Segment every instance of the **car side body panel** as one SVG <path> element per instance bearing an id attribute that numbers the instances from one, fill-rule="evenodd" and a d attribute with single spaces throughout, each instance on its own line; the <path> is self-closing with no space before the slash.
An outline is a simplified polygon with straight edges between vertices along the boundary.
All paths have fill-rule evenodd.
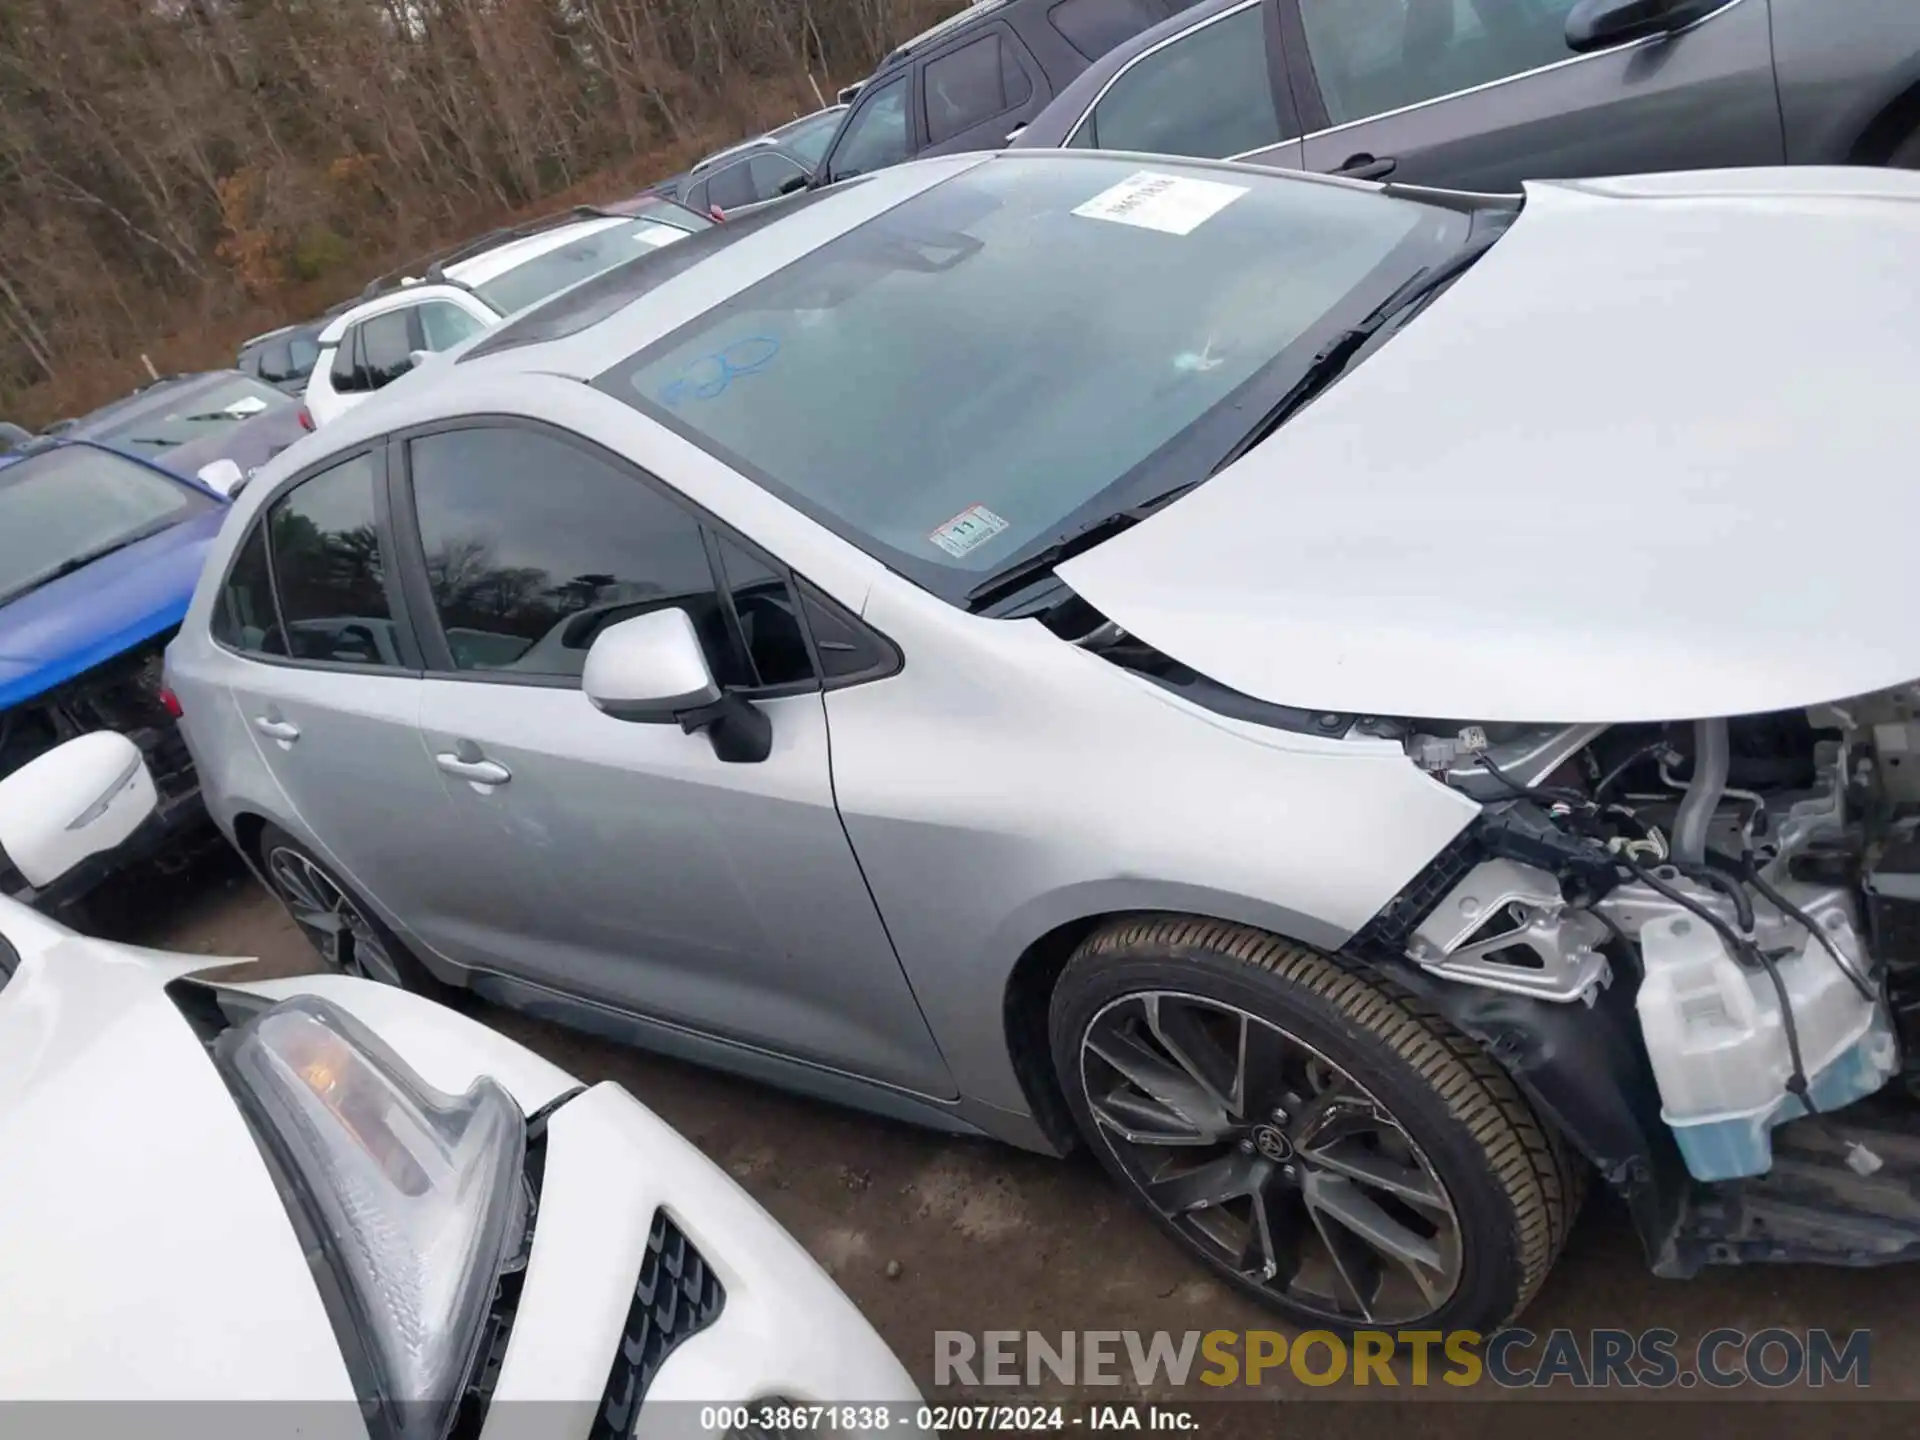
<path id="1" fill-rule="evenodd" d="M 1920 8 L 1906 0 L 1771 0 L 1773 45 L 1787 161 L 1794 164 L 1881 163 L 1894 146 L 1920 132 Z"/>
<path id="2" fill-rule="evenodd" d="M 1530 179 L 1779 164 L 1783 155 L 1772 67 L 1768 0 L 1728 0 L 1722 7 L 1682 31 L 1581 55 L 1396 110 L 1309 132 L 1305 144 L 1305 167 L 1325 174 L 1370 157 L 1394 162 L 1390 180 L 1486 192 L 1511 192 Z M 1290 55 L 1299 85 L 1315 86 L 1310 59 L 1303 45 Z"/>
<path id="3" fill-rule="evenodd" d="M 1011 1110 L 1028 1104 L 1009 1059 L 1003 1010 L 1012 967 L 1035 941 L 1072 920 L 1147 910 L 1198 914 L 1254 925 L 1309 944 L 1336 948 L 1364 924 L 1477 814 L 1479 806 L 1415 769 L 1398 745 L 1291 733 L 1216 716 L 1059 638 L 1036 622 L 967 616 L 890 575 L 877 581 L 863 617 L 901 647 L 906 665 L 895 677 L 828 693 L 836 791 L 844 821 L 914 989 L 963 1094 Z"/>
<path id="4" fill-rule="evenodd" d="M 967 616 L 919 591 L 762 488 L 615 399 L 572 381 L 478 364 L 459 386 L 433 386 L 405 406 L 409 419 L 488 412 L 543 417 L 622 454 L 672 483 L 691 502 L 755 541 L 889 637 L 907 657 L 901 674 L 827 694 L 835 796 L 849 837 L 927 1023 L 961 1093 L 955 1114 L 1019 1145 L 1037 1142 L 1009 1055 L 1002 1012 L 1007 981 L 1025 949 L 1060 923 L 1143 908 L 1197 912 L 1265 927 L 1308 942 L 1335 945 L 1360 926 L 1474 816 L 1476 805 L 1423 776 L 1394 745 L 1332 741 L 1234 722 L 1204 712 L 1028 623 Z M 202 730 L 201 709 L 222 703 L 238 676 L 269 669 L 213 646 L 205 624 L 233 551 L 284 472 L 244 491 L 168 659 L 214 811 L 230 834 L 235 816 L 252 804 L 287 805 L 262 773 L 253 733 Z M 1009 807 L 1008 798 L 1059 786 L 1064 773 L 1088 803 L 1069 814 Z M 341 851 L 303 819 L 306 804 L 263 814 L 331 858 Z M 342 449 L 381 429 L 379 399 L 342 421 Z M 300 684 L 337 677 L 351 685 L 409 683 L 297 670 Z M 377 901 L 383 886 L 356 857 L 340 856 Z M 844 1086 L 836 1098 L 873 1105 L 881 1098 Z M 405 916 L 377 906 L 406 939 Z M 972 790 L 952 784 L 955 773 L 979 777 Z M 1177 751 L 1186 757 L 1178 768 L 1154 763 Z M 1309 843 L 1282 848 L 1284 836 L 1311 836 Z"/>

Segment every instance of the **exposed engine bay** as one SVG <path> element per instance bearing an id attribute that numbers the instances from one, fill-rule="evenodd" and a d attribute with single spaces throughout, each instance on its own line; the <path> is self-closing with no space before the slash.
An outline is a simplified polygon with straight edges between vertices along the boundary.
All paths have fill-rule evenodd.
<path id="1" fill-rule="evenodd" d="M 1357 732 L 1402 740 L 1415 764 L 1485 804 L 1466 865 L 1398 938 L 1406 960 L 1439 979 L 1566 1005 L 1592 1005 L 1600 991 L 1627 978 L 1660 1097 L 1660 1112 L 1695 1180 L 1723 1181 L 1765 1174 L 1772 1166 L 1772 1128 L 1803 1115 L 1829 1115 L 1885 1087 L 1920 1034 L 1920 685 L 1799 712 L 1657 725 L 1530 727 L 1362 719 Z M 1863 1177 L 1881 1165 L 1870 1145 L 1850 1143 L 1844 1160 Z"/>

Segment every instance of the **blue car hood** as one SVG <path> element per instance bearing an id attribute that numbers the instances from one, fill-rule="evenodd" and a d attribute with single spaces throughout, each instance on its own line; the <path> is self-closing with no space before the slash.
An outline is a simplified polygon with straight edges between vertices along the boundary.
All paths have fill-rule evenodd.
<path id="1" fill-rule="evenodd" d="M 47 584 L 0 608 L 0 711 L 19 704 L 178 624 L 186 612 L 208 549 L 228 511 L 220 505 Z"/>

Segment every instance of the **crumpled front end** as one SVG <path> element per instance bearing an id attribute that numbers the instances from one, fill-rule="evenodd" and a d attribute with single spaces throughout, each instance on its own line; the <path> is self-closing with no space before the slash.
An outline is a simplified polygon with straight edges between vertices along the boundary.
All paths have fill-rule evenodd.
<path id="1" fill-rule="evenodd" d="M 1402 739 L 1412 762 L 1485 805 L 1463 846 L 1428 873 L 1425 887 L 1376 918 L 1362 942 L 1439 982 L 1561 1006 L 1593 1008 L 1610 988 L 1629 991 L 1664 1123 L 1694 1179 L 1713 1183 L 1767 1174 L 1777 1128 L 1804 1115 L 1832 1115 L 1884 1088 L 1920 1039 L 1912 1020 L 1920 1008 L 1920 684 L 1801 710 L 1663 724 L 1546 727 L 1374 719 L 1356 721 L 1356 733 Z M 1864 1140 L 1844 1157 L 1860 1175 L 1873 1174 L 1883 1161 Z"/>

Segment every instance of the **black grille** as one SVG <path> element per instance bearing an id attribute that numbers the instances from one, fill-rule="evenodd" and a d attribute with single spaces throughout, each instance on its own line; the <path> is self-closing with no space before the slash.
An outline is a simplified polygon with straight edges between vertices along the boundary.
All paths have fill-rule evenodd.
<path id="1" fill-rule="evenodd" d="M 664 1361 L 678 1345 L 711 1325 L 723 1309 L 726 1293 L 702 1256 L 663 1209 L 656 1210 L 627 1321 L 589 1440 L 618 1440 L 631 1434 L 637 1411 Z"/>

